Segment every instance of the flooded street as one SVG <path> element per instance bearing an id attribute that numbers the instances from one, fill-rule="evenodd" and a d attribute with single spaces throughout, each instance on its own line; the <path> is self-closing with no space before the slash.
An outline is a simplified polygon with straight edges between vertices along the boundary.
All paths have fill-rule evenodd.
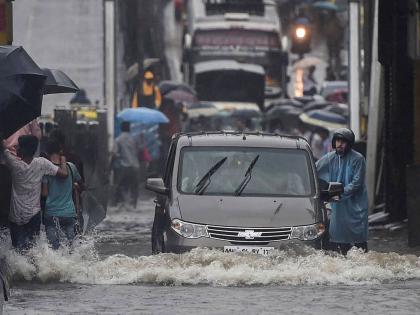
<path id="1" fill-rule="evenodd" d="M 158 314 L 179 314 L 194 310 L 205 314 L 240 313 L 287 314 L 301 313 L 309 309 L 315 314 L 326 314 L 366 312 L 370 314 L 417 314 L 420 306 L 420 258 L 415 255 L 376 252 L 373 248 L 367 255 L 353 250 L 347 257 L 329 255 L 307 248 L 290 247 L 266 257 L 249 254 L 230 254 L 204 249 L 198 249 L 184 255 L 170 254 L 150 255 L 150 230 L 153 218 L 153 197 L 145 195 L 136 209 L 122 208 L 111 208 L 106 219 L 98 228 L 96 236 L 80 241 L 70 255 L 67 250 L 51 251 L 45 241 L 45 235 L 31 254 L 31 260 L 9 251 L 8 256 L 16 283 L 11 291 L 11 299 L 5 308 L 5 314 Z M 381 243 L 386 248 L 381 238 L 371 234 L 371 248 Z"/>
<path id="2" fill-rule="evenodd" d="M 313 314 L 347 314 L 362 312 L 369 314 L 417 314 L 419 307 L 420 283 L 415 281 L 402 284 L 369 285 L 361 287 L 343 286 L 293 286 L 289 285 L 277 286 L 226 287 L 190 286 L 175 287 L 169 286 L 145 285 L 120 285 L 116 286 L 102 285 L 48 284 L 27 284 L 14 291 L 16 302 L 6 307 L 6 314 L 74 314 L 78 313 L 89 314 L 180 314 L 192 311 L 199 314 L 248 314 L 256 312 L 263 314 L 301 314 L 310 309 Z M 33 304 L 41 301 L 35 308 Z"/>
<path id="3" fill-rule="evenodd" d="M 412 1 L 276 0 L 118 0 L 0 0 L 0 314 L 347 314 L 420 314 L 420 167 L 420 61 L 419 2 Z M 73 245 L 60 247 L 57 235 L 60 227 Z M 326 236 L 345 255 L 307 247 L 330 248 Z M 41 204 L 44 221 L 39 238 Z M 89 231 L 86 235 L 73 237 L 78 230 Z M 131 202 L 120 203 L 129 192 Z M 348 250 L 352 243 L 361 248 Z"/>

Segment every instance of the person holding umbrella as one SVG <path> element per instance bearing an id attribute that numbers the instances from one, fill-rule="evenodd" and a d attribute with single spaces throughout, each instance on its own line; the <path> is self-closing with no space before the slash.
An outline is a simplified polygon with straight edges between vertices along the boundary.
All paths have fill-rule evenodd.
<path id="1" fill-rule="evenodd" d="M 29 248 L 35 235 L 39 234 L 40 226 L 40 200 L 41 180 L 44 175 L 51 175 L 63 177 L 67 177 L 67 169 L 63 168 L 64 156 L 60 167 L 56 166 L 44 158 L 33 158 L 38 147 L 41 131 L 35 120 L 41 113 L 43 94 L 65 93 L 77 91 L 77 87 L 65 74 L 58 70 L 46 69 L 42 70 L 32 59 L 21 46 L 0 46 L 0 159 L 4 158 L 7 167 L 10 171 L 11 176 L 5 176 L 5 169 L 0 165 L 0 175 L 1 181 L 0 190 L 0 225 L 7 223 L 4 219 L 8 216 L 13 247 L 21 250 Z M 11 199 L 7 196 L 11 192 Z M 3 138 L 8 139 L 3 142 Z"/>
<path id="2" fill-rule="evenodd" d="M 159 88 L 154 81 L 154 74 L 150 71 L 145 71 L 144 78 L 142 86 L 137 89 L 134 94 L 131 105 L 132 108 L 145 107 L 155 109 L 159 109 L 161 104 L 161 94 Z"/>
<path id="3" fill-rule="evenodd" d="M 19 250 L 25 250 L 30 248 L 35 236 L 39 234 L 41 220 L 40 209 L 41 183 L 44 175 L 56 176 L 66 178 L 68 175 L 65 158 L 61 156 L 59 167 L 42 157 L 34 158 L 39 142 L 34 135 L 25 135 L 18 138 L 17 153 L 18 157 L 14 156 L 10 151 L 5 148 L 6 142 L 2 141 L 0 147 L 0 154 L 4 159 L 12 175 L 12 194 L 9 217 L 12 245 Z"/>
<path id="4" fill-rule="evenodd" d="M 0 186 L 0 225 L 7 225 L 7 219 L 10 207 L 12 180 L 11 176 L 10 171 L 6 165 L 2 164 L 3 162 L 0 157 L 0 179 L 1 177 Z M 17 156 L 17 152 L 18 142 L 19 137 L 25 135 L 31 135 L 35 136 L 40 140 L 42 136 L 42 132 L 36 120 L 36 118 L 14 133 L 5 140 L 5 148 L 9 150 L 14 156 Z"/>

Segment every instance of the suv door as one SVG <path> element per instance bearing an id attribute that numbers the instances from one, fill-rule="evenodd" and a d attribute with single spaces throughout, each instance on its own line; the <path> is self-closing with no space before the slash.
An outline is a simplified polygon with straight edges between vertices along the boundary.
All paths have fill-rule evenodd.
<path id="1" fill-rule="evenodd" d="M 178 138 L 172 140 L 170 147 L 165 168 L 164 179 L 163 177 L 165 187 L 169 188 L 169 195 L 158 194 L 154 201 L 156 205 L 155 208 L 155 213 L 153 225 L 152 230 L 152 253 L 157 254 L 165 251 L 165 245 L 164 240 L 163 233 L 168 222 L 167 212 L 166 209 L 168 208 L 172 195 L 171 186 L 172 176 L 174 165 L 175 160 L 176 146 Z"/>

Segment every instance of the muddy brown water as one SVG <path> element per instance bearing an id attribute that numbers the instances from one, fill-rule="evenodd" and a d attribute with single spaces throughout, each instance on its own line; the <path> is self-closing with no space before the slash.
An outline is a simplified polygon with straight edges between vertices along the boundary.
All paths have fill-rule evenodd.
<path id="1" fill-rule="evenodd" d="M 9 250 L 5 253 L 12 270 L 14 283 L 10 300 L 5 306 L 5 314 L 179 314 L 188 312 L 202 314 L 249 314 L 253 313 L 270 314 L 298 314 L 310 312 L 314 314 L 352 314 L 361 312 L 371 314 L 418 314 L 420 307 L 420 249 L 409 249 L 406 245 L 406 231 L 393 232 L 375 231 L 370 233 L 370 251 L 367 255 L 357 251 L 351 251 L 347 258 L 337 255 L 326 254 L 312 249 L 287 247 L 266 257 L 249 254 L 229 254 L 207 249 L 198 249 L 182 255 L 170 254 L 150 255 L 150 231 L 153 218 L 153 197 L 145 195 L 136 209 L 122 207 L 109 209 L 107 219 L 99 225 L 95 235 L 77 242 L 71 253 L 65 248 L 55 252 L 49 249 L 44 235 L 27 258 Z"/>

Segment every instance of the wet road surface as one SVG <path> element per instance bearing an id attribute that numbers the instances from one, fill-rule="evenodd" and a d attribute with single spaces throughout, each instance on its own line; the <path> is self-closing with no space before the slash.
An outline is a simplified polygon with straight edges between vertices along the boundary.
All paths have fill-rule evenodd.
<path id="1" fill-rule="evenodd" d="M 136 209 L 124 208 L 111 208 L 106 219 L 98 228 L 96 235 L 79 241 L 70 254 L 66 248 L 55 252 L 49 249 L 43 236 L 28 258 L 9 251 L 6 256 L 12 266 L 15 285 L 11 292 L 11 299 L 5 307 L 5 314 L 179 314 L 189 312 L 201 314 L 248 314 L 252 313 L 271 314 L 293 314 L 297 313 L 328 314 L 351 314 L 363 312 L 369 314 L 417 314 L 420 307 L 420 259 L 417 252 L 413 254 L 404 253 L 403 239 L 398 234 L 388 242 L 380 232 L 371 233 L 371 250 L 367 255 L 353 250 L 346 258 L 336 255 L 329 255 L 307 248 L 286 248 L 268 257 L 246 254 L 227 254 L 217 251 L 198 249 L 184 255 L 168 254 L 150 256 L 150 231 L 153 218 L 153 196 L 144 196 Z M 391 249 L 399 249 L 401 254 L 387 252 Z"/>

